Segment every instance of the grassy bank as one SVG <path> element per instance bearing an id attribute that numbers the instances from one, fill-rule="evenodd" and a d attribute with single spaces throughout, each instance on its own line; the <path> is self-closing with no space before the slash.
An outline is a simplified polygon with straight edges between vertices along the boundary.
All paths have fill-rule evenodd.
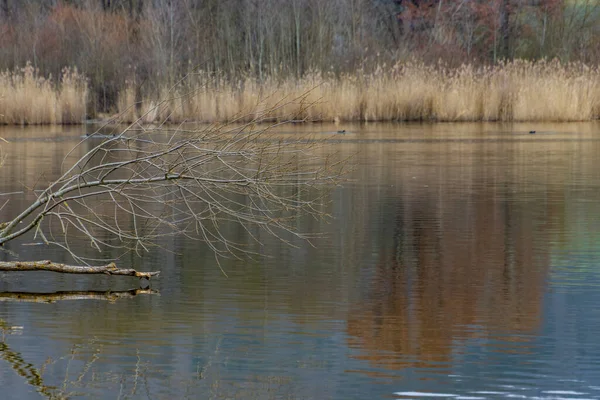
<path id="1" fill-rule="evenodd" d="M 0 124 L 26 125 L 31 124 L 73 124 L 82 123 L 85 119 L 86 114 L 87 86 L 86 79 L 74 69 L 64 69 L 60 81 L 56 82 L 49 78 L 44 78 L 30 64 L 19 70 L 0 72 Z"/>
<path id="2" fill-rule="evenodd" d="M 203 74 L 196 74 L 187 78 L 185 85 L 170 91 L 164 90 L 160 95 L 146 96 L 138 110 L 129 107 L 134 98 L 132 88 L 122 91 L 119 102 L 121 115 L 128 121 L 141 117 L 147 122 L 155 120 L 177 122 L 194 120 L 206 122 L 229 121 L 243 115 L 249 120 L 261 110 L 276 109 L 270 116 L 274 119 L 305 119 L 313 121 L 584 121 L 600 118 L 600 72 L 598 68 L 579 64 L 561 64 L 557 62 L 535 62 L 517 61 L 489 67 L 462 66 L 454 69 L 441 66 L 426 66 L 420 63 L 399 64 L 392 67 L 382 67 L 371 73 L 359 72 L 339 77 L 310 74 L 301 79 L 266 79 L 262 84 L 252 79 L 231 82 Z"/>

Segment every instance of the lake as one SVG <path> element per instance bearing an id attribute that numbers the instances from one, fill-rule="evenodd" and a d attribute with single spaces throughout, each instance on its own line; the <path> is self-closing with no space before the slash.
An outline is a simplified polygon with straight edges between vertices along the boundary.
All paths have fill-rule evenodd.
<path id="1" fill-rule="evenodd" d="M 160 239 L 160 247 L 119 261 L 119 266 L 162 272 L 145 292 L 134 277 L 74 276 L 41 272 L 0 274 L 0 305 L 0 385 L 3 399 L 71 398 L 128 399 L 392 399 L 448 398 L 457 399 L 600 399 L 600 201 L 600 122 L 559 124 L 452 124 L 383 124 L 343 125 L 346 135 L 324 135 L 331 143 L 331 149 L 356 164 L 342 184 L 327 190 L 323 210 L 332 216 L 323 222 L 298 215 L 296 225 L 300 231 L 324 234 L 312 244 L 290 236 L 293 246 L 265 236 L 258 257 L 222 260 L 225 277 L 208 247 L 179 235 Z M 0 218 L 3 222 L 35 197 L 31 191 L 58 174 L 66 157 L 88 127 L 1 127 L 3 163 L 0 184 Z M 36 244 L 41 240 L 31 236 L 6 244 L 2 259 L 47 260 L 71 262 L 65 251 Z M 340 126 L 316 124 L 279 127 L 281 136 L 338 131 Z M 245 231 L 225 230 L 243 242 Z M 83 245 L 78 251 L 91 254 L 94 249 Z"/>

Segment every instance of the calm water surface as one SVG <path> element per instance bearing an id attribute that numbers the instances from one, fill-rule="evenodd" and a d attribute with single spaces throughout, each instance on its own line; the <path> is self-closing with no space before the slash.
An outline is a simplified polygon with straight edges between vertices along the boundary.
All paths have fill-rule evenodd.
<path id="1" fill-rule="evenodd" d="M 345 183 L 329 192 L 324 210 L 334 217 L 329 223 L 298 217 L 298 230 L 326 233 L 313 247 L 296 239 L 292 248 L 266 236 L 257 259 L 223 261 L 227 276 L 223 275 L 208 248 L 179 236 L 163 239 L 163 249 L 119 261 L 121 266 L 163 272 L 151 285 L 155 293 L 141 293 L 112 301 L 85 299 L 38 302 L 0 301 L 0 383 L 2 399 L 32 399 L 56 396 L 74 398 L 127 399 L 416 399 L 429 397 L 463 399 L 600 399 L 600 123 L 577 124 L 516 124 L 358 125 L 344 127 L 348 134 L 331 136 L 319 132 L 341 129 L 328 125 L 287 126 L 280 135 L 308 133 L 333 139 L 333 149 L 358 163 Z M 58 175 L 63 160 L 86 128 L 71 128 L 0 128 L 0 134 L 11 142 L 1 146 L 5 157 L 0 180 L 0 193 L 22 192 L 0 196 L 2 221 L 34 197 L 29 190 Z M 66 276 L 48 273 L 10 274 L 0 275 L 0 300 L 14 292 L 47 293 L 70 291 L 97 291 L 98 297 L 139 287 L 137 280 L 128 278 Z M 69 262 L 68 256 L 60 251 L 30 244 L 40 240 L 30 237 L 8 245 L 1 259 L 48 259 Z M 226 227 L 227 235 L 244 242 L 245 232 Z M 79 251 L 92 254 L 87 245 Z"/>

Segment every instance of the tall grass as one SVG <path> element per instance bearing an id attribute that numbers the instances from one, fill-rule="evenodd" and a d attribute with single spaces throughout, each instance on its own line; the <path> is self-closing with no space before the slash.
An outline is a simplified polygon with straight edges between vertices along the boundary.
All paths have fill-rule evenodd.
<path id="1" fill-rule="evenodd" d="M 140 118 L 143 122 L 166 121 L 177 123 L 185 121 L 218 122 L 234 120 L 242 116 L 247 121 L 269 109 L 268 118 L 274 120 L 349 121 L 585 121 L 600 118 L 600 69 L 579 63 L 539 62 L 516 61 L 489 66 L 464 65 L 458 68 L 412 62 L 380 67 L 370 72 L 361 70 L 340 76 L 313 72 L 299 79 L 269 77 L 260 82 L 252 78 L 233 80 L 207 73 L 193 73 L 179 85 L 144 97 L 141 104 L 135 104 L 135 90 L 133 84 L 123 88 L 119 94 L 118 109 L 122 121 L 130 122 Z M 0 73 L 0 124 L 62 124 L 83 123 L 86 114 L 87 80 L 75 69 L 64 69 L 59 82 L 43 77 L 29 64 L 22 69 Z"/>
<path id="2" fill-rule="evenodd" d="M 282 79 L 268 78 L 261 83 L 253 79 L 233 81 L 201 73 L 188 77 L 185 85 L 169 91 L 164 90 L 158 95 L 146 97 L 143 101 L 144 118 L 148 122 L 150 105 L 157 104 L 156 119 L 174 122 L 191 121 L 214 122 L 232 120 L 244 114 L 244 119 L 250 119 L 265 109 L 275 109 L 268 115 L 274 119 L 304 119 L 312 121 L 407 121 L 420 120 L 443 121 L 584 121 L 600 118 L 600 69 L 579 63 L 563 64 L 556 61 L 546 62 L 516 61 L 481 67 L 465 65 L 459 68 L 449 68 L 443 65 L 431 66 L 415 62 L 380 67 L 369 73 L 361 71 L 340 76 L 317 74 L 308 74 L 302 79 Z M 127 108 L 120 109 L 126 121 L 138 117 L 127 102 L 122 102 Z M 123 98 L 131 97 L 125 89 Z"/>
<path id="3" fill-rule="evenodd" d="M 87 87 L 87 80 L 75 69 L 64 68 L 60 80 L 57 84 L 50 78 L 43 78 L 39 73 L 30 63 L 23 68 L 12 71 L 0 72 L 0 124 L 18 124 L 22 125 L 35 124 L 69 124 L 82 123 L 86 115 Z"/>

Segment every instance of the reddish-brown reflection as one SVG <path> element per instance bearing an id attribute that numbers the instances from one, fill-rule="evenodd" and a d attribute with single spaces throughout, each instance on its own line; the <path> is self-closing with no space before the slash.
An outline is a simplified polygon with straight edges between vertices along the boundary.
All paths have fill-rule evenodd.
<path id="1" fill-rule="evenodd" d="M 437 188 L 414 190 L 402 189 L 390 194 L 396 210 L 392 217 L 394 226 L 381 234 L 389 237 L 381 239 L 378 262 L 357 302 L 353 306 L 349 314 L 348 329 L 350 346 L 365 350 L 359 357 L 386 368 L 422 367 L 451 361 L 456 345 L 467 338 L 504 335 L 503 340 L 523 341 L 523 335 L 535 332 L 540 326 L 542 302 L 549 256 L 544 229 L 554 224 L 553 218 L 561 214 L 552 198 L 562 194 L 545 191 L 525 200 L 508 187 L 481 188 L 468 193 L 440 184 Z M 527 351 L 522 343 L 505 351 Z M 546 200 L 540 203 L 539 195 Z"/>

